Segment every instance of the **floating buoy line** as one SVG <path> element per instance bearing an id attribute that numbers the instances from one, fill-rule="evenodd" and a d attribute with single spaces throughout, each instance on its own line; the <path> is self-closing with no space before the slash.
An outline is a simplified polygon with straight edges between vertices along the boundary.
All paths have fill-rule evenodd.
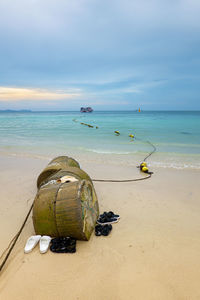
<path id="1" fill-rule="evenodd" d="M 147 176 L 138 178 L 121 180 L 109 179 L 92 179 L 92 181 L 97 182 L 113 182 L 118 183 L 139 181 L 151 178 L 153 172 L 150 172 L 147 165 L 146 161 L 155 151 L 156 153 L 156 148 L 151 142 L 147 141 L 144 142 L 148 143 L 151 147 L 152 145 L 153 150 L 146 156 L 137 168 L 139 168 L 141 172 L 142 172 L 148 175 Z M 98 128 L 100 127 L 80 122 L 76 119 L 73 119 L 74 122 L 77 122 L 81 124 L 82 125 L 88 126 L 90 128 Z M 141 139 L 134 137 L 136 136 L 132 134 L 128 134 L 131 139 L 132 142 L 135 139 L 142 141 Z M 120 131 L 116 130 L 114 132 L 116 136 L 118 136 L 120 135 Z"/>
<path id="2" fill-rule="evenodd" d="M 153 149 L 143 160 L 143 162 L 136 168 L 139 168 L 141 172 L 145 173 L 148 176 L 138 178 L 121 180 L 109 179 L 92 179 L 92 181 L 97 182 L 101 182 L 120 183 L 133 182 L 145 180 L 151 178 L 153 172 L 150 172 L 147 166 L 146 160 L 155 152 L 156 152 L 156 148 L 151 142 L 147 141 L 144 141 L 149 144 Z M 6 255 L 4 259 L 0 265 L 0 272 L 1 272 L 13 249 L 17 241 L 20 236 L 23 229 L 33 208 L 34 202 L 34 200 L 24 220 L 20 229 L 10 242 L 7 248 L 5 249 L 0 257 L 1 260 L 6 253 Z M 81 122 L 75 119 L 73 119 L 73 121 L 79 123 L 84 126 L 86 126 L 89 128 L 97 129 L 100 127 L 89 124 Z M 132 134 L 128 134 L 132 141 L 135 139 L 142 141 L 141 139 L 137 138 Z M 116 130 L 114 132 L 116 136 L 120 136 L 120 131 Z"/>

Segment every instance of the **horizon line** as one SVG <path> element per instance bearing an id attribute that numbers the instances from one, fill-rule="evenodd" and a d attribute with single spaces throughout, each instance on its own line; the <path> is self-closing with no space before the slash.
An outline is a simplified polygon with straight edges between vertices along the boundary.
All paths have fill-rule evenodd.
<path id="1" fill-rule="evenodd" d="M 81 114 L 83 113 L 79 111 L 81 110 L 40 110 L 22 109 L 17 110 L 13 109 L 0 109 L 0 112 L 80 112 Z M 179 111 L 179 112 L 183 111 L 192 112 L 200 112 L 200 109 L 196 110 L 178 109 L 161 109 L 163 110 L 157 109 L 152 110 L 148 109 L 142 109 L 141 112 L 147 111 L 152 112 L 159 111 L 157 112 L 162 112 L 166 111 L 167 112 L 171 111 L 171 112 L 175 111 Z M 93 112 L 138 112 L 138 109 L 133 109 L 135 110 L 93 110 Z"/>

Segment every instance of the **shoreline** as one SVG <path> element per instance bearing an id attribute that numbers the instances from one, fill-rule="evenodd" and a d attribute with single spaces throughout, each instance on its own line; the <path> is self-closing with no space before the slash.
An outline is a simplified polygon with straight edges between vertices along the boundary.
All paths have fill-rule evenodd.
<path id="1" fill-rule="evenodd" d="M 107 152 L 109 153 L 103 152 L 86 151 L 74 150 L 67 150 L 65 151 L 56 151 L 52 153 L 44 152 L 37 153 L 31 152 L 22 152 L 0 151 L 0 156 L 7 157 L 26 158 L 42 160 L 47 162 L 57 156 L 66 155 L 74 158 L 79 161 L 83 161 L 83 163 L 88 163 L 118 166 L 128 167 L 130 166 L 134 167 L 139 165 L 150 152 L 139 153 L 133 154 L 120 153 Z M 200 170 L 200 154 L 193 154 L 193 155 L 174 153 L 161 153 L 155 152 L 146 160 L 150 168 L 178 169 Z"/>

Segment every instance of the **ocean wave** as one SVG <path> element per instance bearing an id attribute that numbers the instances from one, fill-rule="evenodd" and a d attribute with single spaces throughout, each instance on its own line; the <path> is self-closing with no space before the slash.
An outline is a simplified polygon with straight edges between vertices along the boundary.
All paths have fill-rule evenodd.
<path id="1" fill-rule="evenodd" d="M 196 164 L 197 163 L 192 163 L 176 162 L 170 162 L 164 161 L 166 162 L 156 161 L 152 161 L 152 162 L 148 164 L 151 167 L 165 168 L 180 169 L 180 170 L 183 169 L 189 169 L 200 170 L 200 163 Z"/>
<path id="2" fill-rule="evenodd" d="M 155 142 L 155 143 L 153 142 L 154 145 L 158 147 L 160 146 L 164 147 L 162 146 L 169 147 L 185 147 L 183 148 L 187 147 L 191 148 L 192 147 L 196 148 L 200 148 L 200 144 L 191 144 L 187 143 L 189 144 L 178 143 L 168 142 L 170 143 Z"/>
<path id="3" fill-rule="evenodd" d="M 86 148 L 83 150 L 90 152 L 101 154 L 109 154 L 124 155 L 133 154 L 137 153 L 137 151 L 133 152 L 135 151 L 131 152 L 123 151 L 123 152 L 111 150 L 107 150 L 93 149 L 86 149 Z"/>
<path id="4" fill-rule="evenodd" d="M 67 155 L 71 156 L 83 162 L 102 164 L 125 166 L 136 166 L 140 164 L 140 163 L 148 153 L 139 151 L 133 152 L 123 152 L 111 150 L 109 151 L 101 149 L 87 149 L 82 147 L 78 149 L 66 149 L 65 151 L 57 152 L 57 151 L 50 154 L 46 153 L 20 152 L 4 151 L 0 151 L 0 156 L 6 156 L 23 158 L 37 159 L 49 161 L 56 156 L 63 155 Z M 200 154 L 189 155 L 183 154 L 173 153 L 159 153 L 157 152 L 150 157 L 147 161 L 150 168 L 161 168 L 184 169 L 189 169 L 200 170 Z"/>

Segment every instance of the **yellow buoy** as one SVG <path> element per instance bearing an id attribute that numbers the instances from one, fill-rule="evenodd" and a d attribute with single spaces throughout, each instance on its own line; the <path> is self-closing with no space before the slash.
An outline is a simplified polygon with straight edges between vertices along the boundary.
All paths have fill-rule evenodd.
<path id="1" fill-rule="evenodd" d="M 145 167 L 147 167 L 147 163 L 146 162 L 142 162 L 140 165 L 140 168 Z"/>
<path id="2" fill-rule="evenodd" d="M 118 135 L 120 135 L 120 132 L 118 131 L 113 131 Z"/>
<path id="3" fill-rule="evenodd" d="M 148 168 L 144 166 L 143 166 L 141 170 L 143 172 L 148 173 Z"/>
<path id="4" fill-rule="evenodd" d="M 133 134 L 129 134 L 129 137 L 134 138 L 134 135 Z"/>

